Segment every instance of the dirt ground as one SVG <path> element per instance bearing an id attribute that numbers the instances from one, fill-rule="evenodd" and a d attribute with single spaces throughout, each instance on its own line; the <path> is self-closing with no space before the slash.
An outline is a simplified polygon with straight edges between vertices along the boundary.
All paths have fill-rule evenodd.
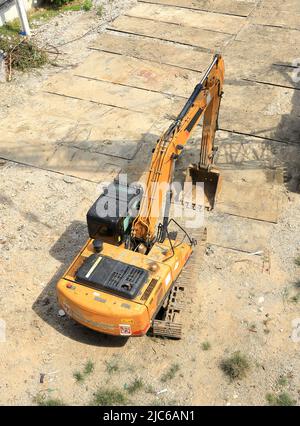
<path id="1" fill-rule="evenodd" d="M 266 394 L 288 394 L 295 405 L 300 403 L 300 364 L 299 355 L 300 301 L 299 290 L 300 268 L 294 261 L 300 254 L 300 222 L 299 83 L 291 78 L 300 43 L 291 47 L 299 38 L 299 2 L 291 0 L 284 7 L 279 0 L 233 2 L 229 0 L 205 1 L 155 0 L 151 2 L 115 1 L 112 13 L 109 1 L 105 2 L 105 15 L 100 19 L 93 10 L 87 13 L 77 12 L 58 17 L 41 27 L 36 36 L 42 43 L 59 44 L 74 41 L 60 46 L 59 67 L 46 67 L 38 72 L 16 76 L 13 82 L 1 85 L 0 98 L 0 288 L 2 336 L 0 340 L 0 404 L 31 405 L 42 399 L 60 399 L 67 405 L 92 404 L 95 391 L 112 389 L 122 392 L 128 404 L 175 405 L 267 405 Z M 126 172 L 131 180 L 139 179 L 146 169 L 153 143 L 190 93 L 215 51 L 223 51 L 226 67 L 226 77 L 217 142 L 219 147 L 218 164 L 224 177 L 223 190 L 216 208 L 204 216 L 208 231 L 208 244 L 192 299 L 186 310 L 184 339 L 176 341 L 148 337 L 127 339 L 109 337 L 92 331 L 59 314 L 54 285 L 88 237 L 84 216 L 99 193 L 99 183 L 110 180 L 120 171 Z M 220 368 L 221 362 L 238 350 L 250 361 L 245 378 L 231 381 Z M 189 144 L 183 159 L 178 162 L 178 174 L 197 156 L 199 129 Z M 93 362 L 95 370 L 78 381 L 74 375 L 83 371 L 88 360 Z M 136 378 L 143 383 L 133 393 L 128 390 Z M 290 44 L 290 49 L 278 49 L 279 42 Z M 6 326 L 3 339 L 3 321 Z"/>

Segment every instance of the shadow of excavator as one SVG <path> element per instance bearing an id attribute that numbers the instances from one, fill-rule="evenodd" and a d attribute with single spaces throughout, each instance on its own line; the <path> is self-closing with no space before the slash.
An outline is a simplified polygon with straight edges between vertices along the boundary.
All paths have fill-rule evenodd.
<path id="1" fill-rule="evenodd" d="M 220 146 L 219 155 L 217 155 L 217 165 L 222 169 L 228 170 L 235 169 L 274 169 L 282 168 L 285 188 L 291 192 L 300 193 L 300 98 L 299 83 L 294 82 L 291 73 L 292 67 L 290 63 L 281 63 L 270 66 L 285 78 L 287 91 L 293 91 L 291 98 L 290 111 L 288 114 L 282 114 L 279 124 L 274 128 L 267 128 L 253 134 L 253 136 L 236 132 L 224 131 L 221 138 L 217 133 L 216 144 Z M 266 133 L 270 134 L 269 138 L 263 137 Z"/>

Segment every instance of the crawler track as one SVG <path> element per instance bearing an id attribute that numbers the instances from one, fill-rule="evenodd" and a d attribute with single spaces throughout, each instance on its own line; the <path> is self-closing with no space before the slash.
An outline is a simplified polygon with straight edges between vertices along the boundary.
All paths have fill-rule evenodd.
<path id="1" fill-rule="evenodd" d="M 184 313 L 184 309 L 190 299 L 189 295 L 196 283 L 200 271 L 201 261 L 202 257 L 203 257 L 206 244 L 207 232 L 206 228 L 194 229 L 192 235 L 197 240 L 197 244 L 194 247 L 193 252 L 181 273 L 175 282 L 167 299 L 163 307 L 164 310 L 163 319 L 154 319 L 152 327 L 152 335 L 157 336 L 178 339 L 182 339 L 183 329 L 182 318 Z"/>

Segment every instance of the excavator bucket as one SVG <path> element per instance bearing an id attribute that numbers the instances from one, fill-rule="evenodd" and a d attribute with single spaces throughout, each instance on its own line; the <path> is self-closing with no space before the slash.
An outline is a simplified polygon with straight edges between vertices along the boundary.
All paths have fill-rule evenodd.
<path id="1" fill-rule="evenodd" d="M 219 170 L 213 167 L 209 171 L 205 169 L 200 168 L 195 165 L 188 168 L 186 181 L 192 182 L 194 186 L 198 182 L 204 184 L 204 206 L 209 210 L 213 209 L 217 199 L 219 193 L 221 188 L 221 178 Z"/>

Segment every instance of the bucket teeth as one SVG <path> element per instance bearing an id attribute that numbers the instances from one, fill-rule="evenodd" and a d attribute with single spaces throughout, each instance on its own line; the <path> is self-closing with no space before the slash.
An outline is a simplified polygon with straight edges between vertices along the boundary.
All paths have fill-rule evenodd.
<path id="1" fill-rule="evenodd" d="M 211 210 L 213 209 L 217 200 L 218 195 L 221 189 L 221 185 L 222 181 L 219 170 L 217 168 L 213 167 L 207 170 L 196 165 L 191 165 L 186 172 L 186 182 L 192 183 L 192 189 L 190 194 L 187 192 L 185 196 L 189 197 L 190 201 L 189 202 L 194 210 L 199 210 L 202 206 L 198 204 L 197 195 L 196 184 L 199 183 L 203 184 L 204 196 L 203 202 L 206 209 Z"/>

